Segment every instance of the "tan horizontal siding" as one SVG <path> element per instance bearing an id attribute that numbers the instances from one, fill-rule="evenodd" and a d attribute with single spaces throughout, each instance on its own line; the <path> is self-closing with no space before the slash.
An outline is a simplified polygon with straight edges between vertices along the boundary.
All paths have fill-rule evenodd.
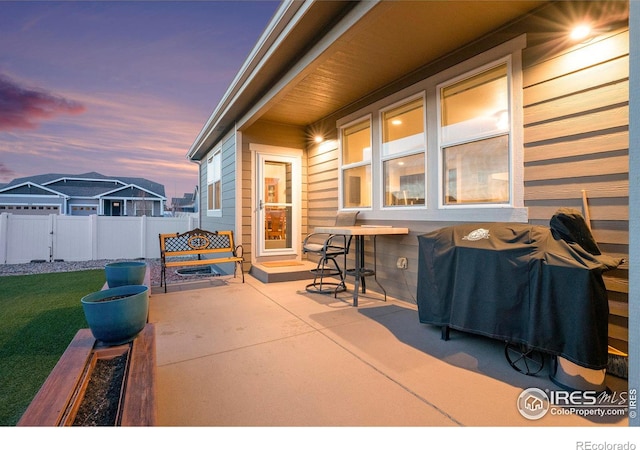
<path id="1" fill-rule="evenodd" d="M 313 207 L 308 209 L 308 219 L 310 224 L 313 224 L 313 226 L 329 226 L 334 224 L 337 212 L 334 207 L 319 208 Z"/>
<path id="2" fill-rule="evenodd" d="M 605 229 L 598 229 L 594 228 L 593 233 L 594 237 L 599 244 L 603 244 L 607 243 L 609 244 L 628 245 L 629 239 L 629 234 L 627 230 Z"/>
<path id="3" fill-rule="evenodd" d="M 334 197 L 337 195 L 338 187 L 338 180 L 334 178 L 328 178 L 326 174 L 313 174 L 309 175 L 308 186 L 311 192 L 315 191 L 319 193 L 326 192 L 330 191 L 332 196 Z"/>
<path id="4" fill-rule="evenodd" d="M 525 182 L 530 181 L 546 180 L 557 179 L 571 179 L 580 177 L 601 176 L 607 174 L 624 174 L 628 173 L 628 156 L 624 155 L 578 161 L 564 161 L 557 163 L 534 165 L 526 165 L 524 171 L 524 176 Z"/>
<path id="5" fill-rule="evenodd" d="M 316 199 L 312 202 L 313 207 L 309 208 L 310 211 L 317 210 L 331 210 L 335 211 L 336 205 L 335 198 L 327 197 L 328 198 Z"/>
<path id="6" fill-rule="evenodd" d="M 313 189 L 309 191 L 308 196 L 308 200 L 311 202 L 318 201 L 322 201 L 327 199 L 332 200 L 335 205 L 337 192 L 337 186 L 336 188 L 326 189 Z M 320 183 L 318 183 L 312 187 L 319 187 Z"/>
<path id="7" fill-rule="evenodd" d="M 627 129 L 620 131 L 616 131 L 604 134 L 579 136 L 569 141 L 565 140 L 553 142 L 526 148 L 524 159 L 525 163 L 530 163 L 552 159 L 592 155 L 621 150 L 628 150 L 629 144 L 629 135 Z"/>
<path id="8" fill-rule="evenodd" d="M 592 221 L 624 221 L 628 220 L 628 205 L 619 205 L 617 206 L 589 206 L 589 214 Z M 546 220 L 550 220 L 551 218 L 559 208 L 563 206 L 572 207 L 579 210 L 582 210 L 582 204 L 577 202 L 573 204 L 564 203 L 557 205 L 546 205 L 538 206 L 528 205 L 530 219 Z"/>
<path id="9" fill-rule="evenodd" d="M 627 54 L 618 58 L 593 67 L 589 67 L 581 71 L 567 74 L 558 78 L 544 80 L 534 85 L 526 87 L 523 94 L 523 99 L 525 107 L 550 100 L 550 92 L 555 98 L 559 98 L 579 92 L 590 91 L 596 87 L 629 79 L 629 59 Z"/>
<path id="10" fill-rule="evenodd" d="M 313 172 L 308 175 L 308 183 L 313 185 L 317 189 L 331 189 L 337 191 L 338 187 L 338 179 L 336 176 L 336 170 L 331 171 Z"/>
<path id="11" fill-rule="evenodd" d="M 530 223 L 546 224 L 559 207 L 571 207 L 581 210 L 590 220 L 593 235 L 603 251 L 608 249 L 616 252 L 608 256 L 628 258 L 629 185 L 628 178 L 629 162 L 628 107 L 629 85 L 628 31 L 624 30 L 604 38 L 599 41 L 555 54 L 549 54 L 536 48 L 524 50 L 523 92 L 525 205 L 528 209 Z M 628 344 L 628 270 L 619 270 L 605 275 L 605 282 L 609 295 L 610 313 L 609 320 L 609 337 L 612 342 L 622 343 L 623 347 Z M 586 200 L 586 211 L 583 202 L 583 194 Z"/>
<path id="12" fill-rule="evenodd" d="M 542 102 L 535 105 L 529 106 L 524 109 L 524 121 L 525 127 L 532 125 L 530 124 L 555 120 L 559 117 L 563 117 L 575 115 L 603 108 L 607 108 L 612 105 L 621 104 L 628 104 L 629 92 L 629 87 L 628 80 L 622 80 L 614 83 L 583 91 L 578 91 L 574 93 L 548 101 Z"/>
<path id="13" fill-rule="evenodd" d="M 609 108 L 611 109 L 598 110 L 576 116 L 562 117 L 555 121 L 544 122 L 524 127 L 524 137 L 525 145 L 537 142 L 563 138 L 570 136 L 623 127 L 628 127 L 628 105 L 616 106 Z"/>
<path id="14" fill-rule="evenodd" d="M 621 316 L 611 315 L 610 317 L 608 331 L 610 339 L 611 338 L 623 341 L 628 342 L 628 319 Z"/>
<path id="15" fill-rule="evenodd" d="M 614 292 L 628 294 L 629 290 L 629 285 L 628 278 L 624 278 L 605 275 L 603 276 L 607 289 Z M 615 305 L 617 309 L 621 310 L 625 309 L 628 305 L 626 301 L 614 300 L 613 298 L 609 298 L 611 302 L 615 302 Z M 623 311 L 622 314 L 626 314 L 628 315 L 628 311 Z M 617 315 L 621 314 L 619 311 Z"/>
<path id="16" fill-rule="evenodd" d="M 320 162 L 311 166 L 313 173 L 322 173 L 331 172 L 332 176 L 336 177 L 335 176 L 336 171 L 338 167 L 337 160 L 329 160 Z"/>
<path id="17" fill-rule="evenodd" d="M 332 150 L 321 153 L 318 150 L 318 146 L 313 146 L 308 150 L 307 165 L 307 182 L 308 194 L 307 192 L 306 232 L 311 232 L 315 226 L 329 226 L 334 224 L 338 209 L 338 182 L 337 178 L 338 168 L 338 153 L 337 149 Z"/>
<path id="18" fill-rule="evenodd" d="M 337 151 L 329 151 L 331 152 L 319 153 L 315 152 L 310 154 L 308 158 L 308 163 L 309 167 L 315 167 L 324 163 L 329 162 L 334 162 L 337 168 L 338 160 L 338 156 Z"/>
<path id="19" fill-rule="evenodd" d="M 580 46 L 559 55 L 549 57 L 547 52 L 540 54 L 533 51 L 525 50 L 523 64 L 526 70 L 523 75 L 523 83 L 525 87 L 533 86 L 546 81 L 584 70 L 628 55 L 629 51 L 629 34 L 627 29 L 596 42 L 590 45 Z M 540 59 L 535 61 L 530 58 L 529 54 L 539 56 Z"/>
<path id="20" fill-rule="evenodd" d="M 625 301 L 620 301 L 612 299 L 614 292 L 609 295 L 609 309 L 611 315 L 621 317 L 628 318 L 629 314 L 628 307 L 628 303 Z"/>
<path id="21" fill-rule="evenodd" d="M 624 179 L 597 181 L 571 180 L 567 183 L 558 183 L 556 179 L 547 183 L 549 184 L 536 184 L 530 183 L 525 191 L 525 201 L 568 199 L 581 199 L 583 190 L 586 192 L 587 198 L 593 199 L 598 198 L 606 198 L 627 197 L 629 185 L 628 179 Z"/>

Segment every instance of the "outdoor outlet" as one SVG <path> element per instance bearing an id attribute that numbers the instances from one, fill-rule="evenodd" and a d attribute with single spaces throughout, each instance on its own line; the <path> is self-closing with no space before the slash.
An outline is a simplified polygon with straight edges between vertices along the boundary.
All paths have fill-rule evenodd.
<path id="1" fill-rule="evenodd" d="M 400 269 L 407 269 L 407 258 L 405 257 L 399 257 L 397 261 L 397 268 Z"/>

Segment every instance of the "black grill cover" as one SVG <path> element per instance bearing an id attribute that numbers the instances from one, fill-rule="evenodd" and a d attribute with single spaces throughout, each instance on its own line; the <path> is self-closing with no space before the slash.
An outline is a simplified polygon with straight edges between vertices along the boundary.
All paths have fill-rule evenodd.
<path id="1" fill-rule="evenodd" d="M 623 261 L 602 255 L 580 213 L 575 210 L 562 209 L 551 219 L 551 228 L 526 224 L 506 223 L 467 224 L 449 227 L 419 236 L 419 259 L 417 299 L 420 322 L 452 328 L 514 343 L 520 343 L 547 353 L 563 357 L 583 367 L 601 369 L 606 367 L 608 356 L 608 301 L 602 273 L 618 266 Z"/>

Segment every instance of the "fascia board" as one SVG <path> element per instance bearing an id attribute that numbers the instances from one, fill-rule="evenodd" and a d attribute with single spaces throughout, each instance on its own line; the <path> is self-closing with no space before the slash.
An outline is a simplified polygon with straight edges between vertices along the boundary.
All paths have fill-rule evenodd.
<path id="1" fill-rule="evenodd" d="M 186 156 L 191 160 L 201 150 L 201 146 L 209 139 L 223 118 L 225 118 L 231 106 L 235 104 L 246 88 L 259 74 L 260 70 L 266 63 L 289 33 L 304 15 L 313 5 L 313 1 L 303 2 L 290 0 L 282 3 L 280 7 L 236 75 L 230 86 L 191 146 Z"/>
<path id="2" fill-rule="evenodd" d="M 27 186 L 31 186 L 50 192 L 54 195 L 64 198 L 71 198 L 67 195 L 49 188 L 43 185 L 38 184 L 28 181 L 23 183 L 0 189 L 0 194 L 20 187 Z M 10 194 L 13 195 L 35 196 L 39 195 L 21 194 Z"/>
<path id="3" fill-rule="evenodd" d="M 134 184 L 130 184 L 122 187 L 117 188 L 110 191 L 105 192 L 92 197 L 97 199 L 105 197 L 121 191 L 128 188 L 135 188 L 143 191 L 148 193 L 161 200 L 167 200 L 167 198 L 151 191 Z"/>
<path id="4" fill-rule="evenodd" d="M 127 184 L 119 180 L 115 179 L 104 179 L 90 178 L 68 177 L 62 177 L 42 183 L 43 186 L 52 184 L 61 181 L 79 181 L 102 182 L 112 182 L 117 183 L 124 186 Z"/>

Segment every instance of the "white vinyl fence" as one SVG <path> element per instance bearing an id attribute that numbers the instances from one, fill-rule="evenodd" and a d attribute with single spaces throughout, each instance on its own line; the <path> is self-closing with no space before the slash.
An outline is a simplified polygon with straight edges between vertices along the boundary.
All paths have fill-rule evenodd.
<path id="1" fill-rule="evenodd" d="M 160 258 L 158 234 L 184 232 L 198 227 L 198 218 L 193 216 L 181 217 L 147 217 L 75 216 L 56 215 L 40 216 L 20 215 L 4 213 L 0 215 L 0 264 L 10 264 L 27 263 L 34 260 L 55 261 L 53 260 L 76 261 L 111 259 Z"/>

